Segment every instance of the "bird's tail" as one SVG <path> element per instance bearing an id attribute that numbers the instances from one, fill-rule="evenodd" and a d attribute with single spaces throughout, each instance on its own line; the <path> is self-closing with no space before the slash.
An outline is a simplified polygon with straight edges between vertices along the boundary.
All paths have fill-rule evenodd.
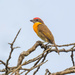
<path id="1" fill-rule="evenodd" d="M 56 44 L 54 42 L 54 45 L 59 55 L 59 51 Z"/>

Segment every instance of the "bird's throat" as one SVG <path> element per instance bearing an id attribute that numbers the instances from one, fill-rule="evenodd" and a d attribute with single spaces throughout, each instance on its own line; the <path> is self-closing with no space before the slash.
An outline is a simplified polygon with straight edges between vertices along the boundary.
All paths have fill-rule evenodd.
<path id="1" fill-rule="evenodd" d="M 38 25 L 43 24 L 39 22 L 35 22 L 37 23 L 34 23 L 33 28 L 36 33 L 38 33 Z"/>

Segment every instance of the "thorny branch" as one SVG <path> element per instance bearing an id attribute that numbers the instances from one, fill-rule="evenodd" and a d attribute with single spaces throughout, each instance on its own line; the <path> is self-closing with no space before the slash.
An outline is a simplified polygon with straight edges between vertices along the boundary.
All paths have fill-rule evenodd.
<path id="1" fill-rule="evenodd" d="M 18 48 L 20 47 L 13 47 L 13 45 L 15 42 L 17 38 L 18 34 L 19 34 L 21 29 L 20 29 L 17 34 L 12 43 L 9 43 L 10 45 L 11 50 L 8 58 L 6 62 L 6 63 L 1 60 L 0 61 L 1 62 L 0 65 L 2 65 L 2 63 L 5 67 L 5 69 L 1 69 L 0 72 L 5 72 L 5 74 L 3 75 L 9 75 L 7 74 L 13 75 L 15 72 L 15 75 L 19 75 L 23 73 L 25 73 L 25 75 L 26 75 L 31 71 L 36 68 L 36 69 L 33 73 L 33 75 L 35 75 L 39 70 L 42 65 L 47 62 L 46 58 L 49 53 L 53 52 L 57 52 L 57 50 L 56 49 L 52 49 L 52 45 L 46 45 L 42 42 L 41 41 L 37 41 L 31 48 L 26 51 L 24 51 L 20 54 L 18 59 L 17 66 L 15 66 L 9 67 L 8 65 L 9 61 L 11 58 L 12 53 L 14 49 Z M 72 46 L 72 48 L 68 49 L 62 48 L 64 49 L 59 49 L 59 52 L 71 52 L 71 58 L 73 65 L 73 67 L 66 69 L 66 70 L 54 73 L 51 73 L 47 68 L 46 71 L 45 75 L 62 75 L 71 73 L 75 73 L 74 58 L 73 59 L 74 54 L 73 53 L 75 50 L 75 43 L 70 43 L 72 44 L 58 45 L 57 46 L 57 47 L 61 47 Z M 26 60 L 28 61 L 24 61 L 22 60 L 26 58 L 24 57 L 26 57 L 30 54 L 35 51 L 38 46 L 40 46 L 43 50 L 44 48 L 44 51 L 36 57 L 35 57 L 32 59 Z M 32 63 L 35 62 L 33 66 L 28 69 L 29 68 L 23 68 L 21 67 Z M 20 70 L 24 70 L 21 72 L 20 74 Z"/>

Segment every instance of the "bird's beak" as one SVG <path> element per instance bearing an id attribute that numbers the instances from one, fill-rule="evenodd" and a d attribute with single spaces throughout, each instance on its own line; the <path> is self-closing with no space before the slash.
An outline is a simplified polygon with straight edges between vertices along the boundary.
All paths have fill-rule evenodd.
<path id="1" fill-rule="evenodd" d="M 30 20 L 32 22 L 35 20 Z"/>

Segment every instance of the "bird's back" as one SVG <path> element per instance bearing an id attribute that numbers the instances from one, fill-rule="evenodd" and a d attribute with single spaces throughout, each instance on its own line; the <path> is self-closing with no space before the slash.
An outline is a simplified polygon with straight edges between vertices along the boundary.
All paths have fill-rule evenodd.
<path id="1" fill-rule="evenodd" d="M 40 39 L 41 37 L 44 38 L 46 39 L 42 39 L 45 41 L 53 44 L 54 40 L 54 38 L 51 32 L 45 24 L 42 24 L 38 25 L 38 35 L 41 35 Z"/>

